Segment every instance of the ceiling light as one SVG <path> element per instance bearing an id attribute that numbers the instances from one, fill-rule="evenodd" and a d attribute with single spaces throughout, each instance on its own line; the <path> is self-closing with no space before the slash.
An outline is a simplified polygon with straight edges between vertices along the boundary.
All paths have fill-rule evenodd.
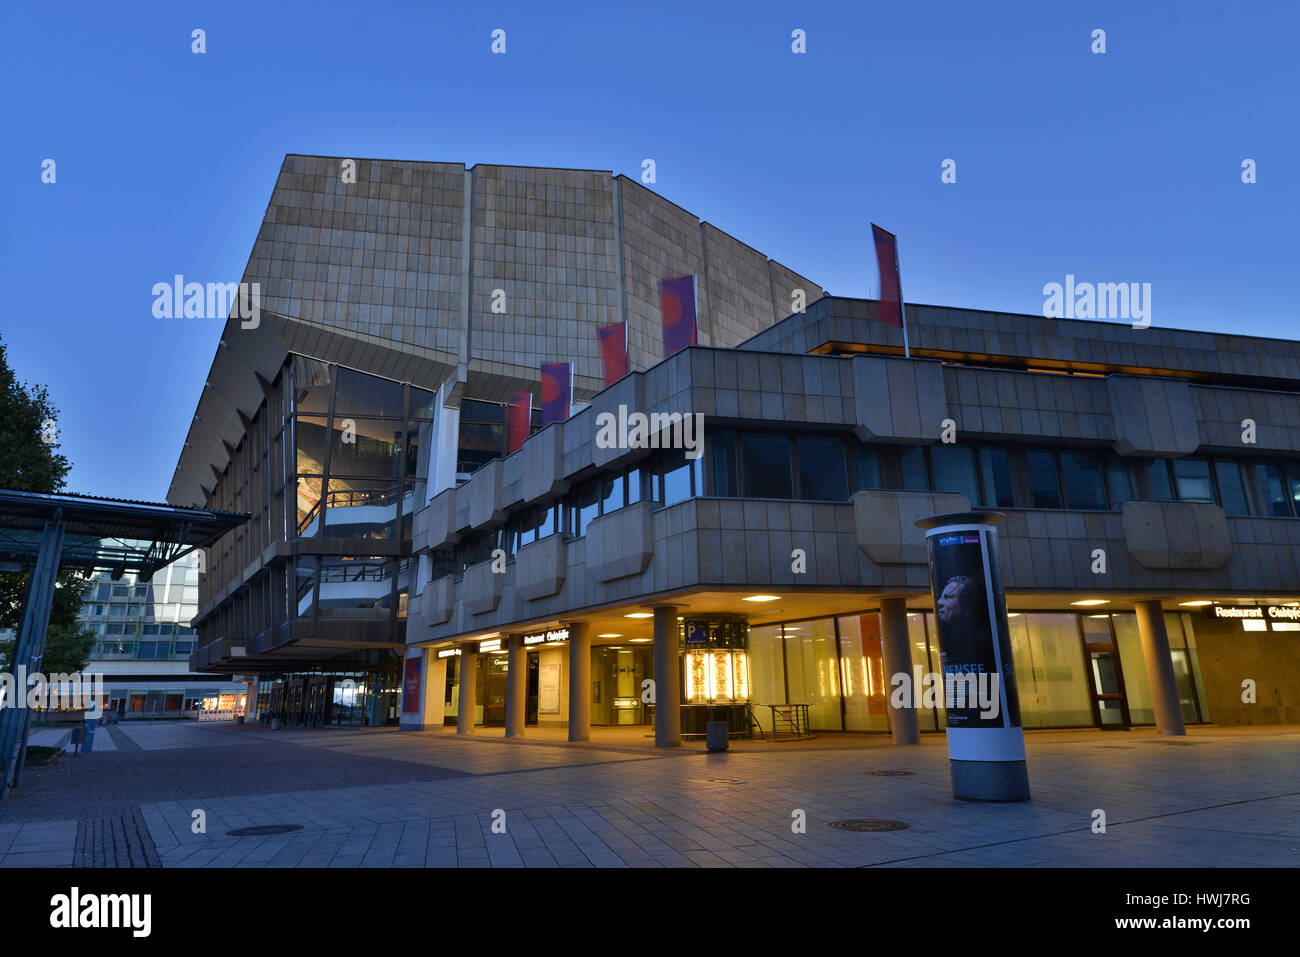
<path id="1" fill-rule="evenodd" d="M 631 613 L 624 616 L 625 618 L 638 619 L 653 618 L 653 613 L 645 612 L 640 612 L 638 613 Z"/>
<path id="2" fill-rule="evenodd" d="M 652 641 L 652 639 L 646 638 L 634 638 L 628 640 L 632 643 L 647 643 Z"/>
<path id="3" fill-rule="evenodd" d="M 1095 606 L 1109 603 L 1109 600 L 1093 599 L 1086 600 L 1081 600 L 1070 603 L 1075 606 Z"/>
<path id="4" fill-rule="evenodd" d="M 598 635 L 597 637 L 602 638 L 618 638 L 623 636 L 618 633 L 607 633 Z"/>
<path id="5" fill-rule="evenodd" d="M 780 600 L 780 596 L 770 595 L 760 595 L 747 596 L 742 600 L 753 602 L 764 602 Z"/>
<path id="6" fill-rule="evenodd" d="M 1200 607 L 1212 604 L 1212 602 L 1208 600 L 1198 600 L 1194 601 L 1189 601 L 1180 603 L 1180 607 Z"/>

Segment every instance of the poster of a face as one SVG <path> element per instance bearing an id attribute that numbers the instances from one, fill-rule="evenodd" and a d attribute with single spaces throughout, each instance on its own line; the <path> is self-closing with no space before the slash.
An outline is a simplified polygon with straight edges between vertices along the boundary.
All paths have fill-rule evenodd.
<path id="1" fill-rule="evenodd" d="M 947 723 L 953 727 L 995 727 L 1020 726 L 1020 718 L 1014 683 L 1014 672 L 999 583 L 996 579 L 996 554 L 990 556 L 994 572 L 995 607 L 990 610 L 980 533 L 975 530 L 937 533 L 926 538 L 946 699 L 952 690 L 961 689 L 956 704 L 946 702 Z M 994 642 L 999 644 L 1003 666 L 1000 672 Z M 1005 685 L 1007 707 L 1003 708 L 1001 691 Z"/>

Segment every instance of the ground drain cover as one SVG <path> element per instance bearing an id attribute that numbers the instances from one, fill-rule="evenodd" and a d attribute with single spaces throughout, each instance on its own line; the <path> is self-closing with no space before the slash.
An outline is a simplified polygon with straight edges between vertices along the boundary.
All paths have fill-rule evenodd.
<path id="1" fill-rule="evenodd" d="M 899 821 L 884 819 L 846 819 L 830 822 L 829 826 L 835 829 L 859 832 L 870 832 L 893 831 L 909 829 L 909 824 Z"/>
<path id="2" fill-rule="evenodd" d="M 235 829 L 227 832 L 229 836 L 241 837 L 266 836 L 287 833 L 302 830 L 304 826 L 287 824 L 273 824 Z"/>
<path id="3" fill-rule="evenodd" d="M 909 770 L 895 769 L 884 769 L 880 770 L 871 770 L 864 773 L 874 776 L 909 776 L 914 774 L 915 772 Z"/>

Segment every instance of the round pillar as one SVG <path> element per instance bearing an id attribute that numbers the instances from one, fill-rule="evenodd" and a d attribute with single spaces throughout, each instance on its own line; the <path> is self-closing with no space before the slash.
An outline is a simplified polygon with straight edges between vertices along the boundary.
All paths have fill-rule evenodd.
<path id="1" fill-rule="evenodd" d="M 1164 618 L 1162 602 L 1158 600 L 1135 601 L 1135 606 L 1143 657 L 1155 714 L 1157 730 L 1165 735 L 1185 735 L 1185 731 Z"/>
<path id="2" fill-rule="evenodd" d="M 520 737 L 524 734 L 527 697 L 527 656 L 523 643 L 523 635 L 512 635 L 507 638 L 508 658 L 505 733 L 506 738 Z"/>
<path id="3" fill-rule="evenodd" d="M 913 682 L 905 597 L 898 596 L 881 599 L 881 628 L 883 661 L 886 677 L 891 733 L 895 745 L 917 745 L 920 739 L 916 703 L 922 689 L 911 686 Z M 893 676 L 907 675 L 906 687 L 913 687 L 901 708 L 894 704 Z"/>
<path id="4" fill-rule="evenodd" d="M 681 745 L 681 687 L 677 606 L 667 605 L 653 607 L 653 639 L 655 706 L 655 747 L 677 747 Z"/>
<path id="5" fill-rule="evenodd" d="M 590 675 L 591 656 L 590 627 L 584 622 L 574 622 L 569 625 L 569 704 L 568 741 L 590 741 L 591 684 Z"/>
<path id="6" fill-rule="evenodd" d="M 462 646 L 458 667 L 459 696 L 458 703 L 457 733 L 463 735 L 472 733 L 474 727 L 478 648 L 477 642 Z"/>

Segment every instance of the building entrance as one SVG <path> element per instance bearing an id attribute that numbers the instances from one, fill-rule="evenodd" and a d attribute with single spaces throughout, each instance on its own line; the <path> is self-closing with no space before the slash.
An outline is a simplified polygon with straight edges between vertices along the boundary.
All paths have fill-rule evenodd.
<path id="1" fill-rule="evenodd" d="M 622 646 L 597 647 L 592 650 L 592 686 L 591 721 L 592 725 L 619 726 L 648 724 L 653 712 L 642 699 L 643 681 L 653 676 L 653 653 L 650 647 L 632 645 Z"/>
<path id="2" fill-rule="evenodd" d="M 1130 725 L 1130 717 L 1124 688 L 1122 668 L 1111 627 L 1110 615 L 1083 618 L 1084 643 L 1090 677 L 1090 688 L 1097 725 L 1102 729 L 1127 729 Z"/>

